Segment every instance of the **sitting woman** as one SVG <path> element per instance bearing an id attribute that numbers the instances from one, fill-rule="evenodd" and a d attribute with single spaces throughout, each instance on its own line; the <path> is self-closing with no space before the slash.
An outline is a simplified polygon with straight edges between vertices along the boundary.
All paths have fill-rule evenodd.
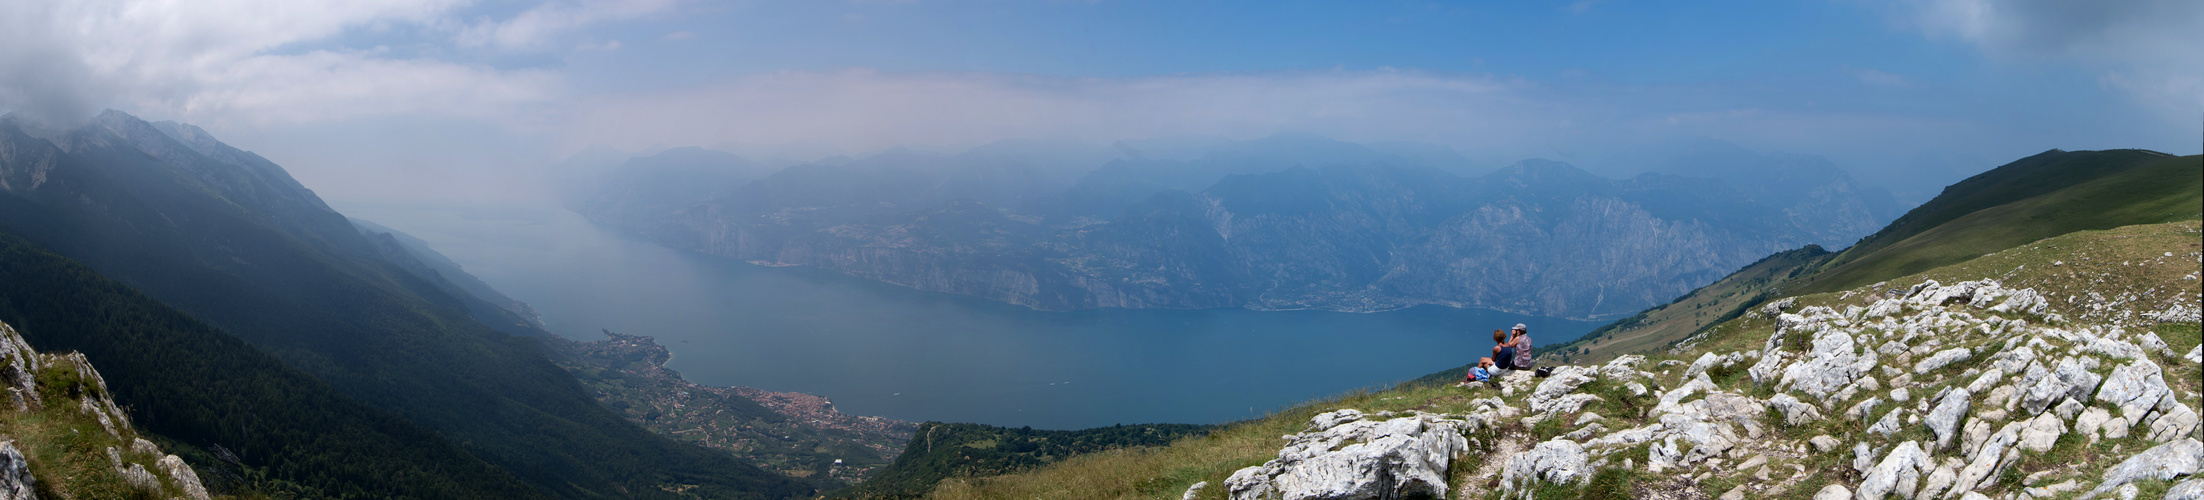
<path id="1" fill-rule="evenodd" d="M 1493 333 L 1494 340 L 1497 345 L 1493 349 L 1493 359 L 1497 360 L 1496 369 L 1519 369 L 1512 364 L 1517 357 L 1516 346 L 1507 330 L 1496 329 Z"/>

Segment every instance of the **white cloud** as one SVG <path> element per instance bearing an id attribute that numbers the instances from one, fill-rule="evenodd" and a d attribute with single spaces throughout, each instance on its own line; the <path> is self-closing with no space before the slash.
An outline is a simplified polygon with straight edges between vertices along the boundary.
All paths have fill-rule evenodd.
<path id="1" fill-rule="evenodd" d="M 1954 38 L 1970 43 L 1992 57 L 2010 61 L 2051 61 L 2082 64 L 2101 74 L 2100 81 L 2112 88 L 2123 90 L 2143 104 L 2177 120 L 2191 121 L 2204 107 L 2204 39 L 2196 34 L 2204 24 L 2204 2 L 2189 0 L 2108 0 L 2086 1 L 2052 0 L 1913 0 L 1886 4 L 1900 19 L 1934 38 Z"/>
<path id="2" fill-rule="evenodd" d="M 478 23 L 465 29 L 459 34 L 458 41 L 462 46 L 473 47 L 489 46 L 504 49 L 539 49 L 548 46 L 556 35 L 569 30 L 606 21 L 630 19 L 661 12 L 676 6 L 681 0 L 586 0 L 551 2 L 533 7 L 508 20 Z"/>
<path id="3" fill-rule="evenodd" d="M 155 116 L 210 123 L 291 124 L 353 116 L 416 113 L 529 121 L 526 108 L 559 95 L 558 75 L 540 70 L 509 70 L 426 57 L 397 57 L 380 48 L 297 50 L 356 31 L 409 25 L 434 37 L 451 36 L 460 24 L 453 17 L 469 0 L 361 0 L 339 1 L 247 0 L 186 2 L 163 0 L 18 0 L 0 3 L 0 108 L 54 121 L 80 120 L 107 106 Z M 663 8 L 670 1 L 634 0 L 533 8 L 507 21 L 480 23 L 490 38 L 525 45 L 545 42 L 556 32 L 591 22 Z M 617 48 L 617 42 L 601 42 L 591 48 Z"/>

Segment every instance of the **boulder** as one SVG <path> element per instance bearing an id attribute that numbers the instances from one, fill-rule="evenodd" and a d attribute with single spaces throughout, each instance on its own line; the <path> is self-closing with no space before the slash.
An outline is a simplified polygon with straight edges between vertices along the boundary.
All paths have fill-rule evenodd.
<path id="1" fill-rule="evenodd" d="M 174 455 L 166 455 L 156 463 L 156 467 L 171 478 L 179 487 L 189 500 L 210 500 L 210 495 L 194 471 L 181 458 Z"/>
<path id="2" fill-rule="evenodd" d="M 1182 500 L 1194 500 L 1198 498 L 1203 490 L 1210 484 L 1206 480 L 1192 485 L 1182 493 Z"/>
<path id="3" fill-rule="evenodd" d="M 1912 372 L 1917 375 L 1924 374 L 1949 365 L 1969 359 L 1972 355 L 1971 351 L 1965 348 L 1954 348 L 1938 352 L 1915 364 Z"/>
<path id="4" fill-rule="evenodd" d="M 2204 500 L 2204 477 L 2192 477 L 2169 488 L 2165 493 L 2163 500 Z"/>
<path id="5" fill-rule="evenodd" d="M 1831 436 L 1825 435 L 1819 435 L 1809 440 L 1817 452 L 1826 453 L 1834 451 L 1842 447 L 1843 442 Z"/>
<path id="6" fill-rule="evenodd" d="M 2016 444 L 2019 448 L 2041 453 L 2049 451 L 2054 445 L 2057 439 L 2065 433 L 2066 429 L 2064 422 L 2055 415 L 2046 413 L 2026 422 L 2025 427 L 2020 430 Z"/>
<path id="7" fill-rule="evenodd" d="M 1534 488 L 1536 483 L 1573 484 L 1589 479 L 1593 471 L 1588 464 L 1588 455 L 1578 443 L 1566 440 L 1551 440 L 1540 443 L 1531 450 L 1521 453 L 1512 458 L 1504 472 L 1504 479 L 1510 489 L 1522 491 Z"/>
<path id="8" fill-rule="evenodd" d="M 1311 430 L 1287 437 L 1287 443 L 1274 461 L 1237 471 L 1225 482 L 1230 499 L 1371 499 L 1421 496 L 1442 497 L 1447 494 L 1446 473 L 1450 460 L 1470 451 L 1463 434 L 1473 424 L 1422 413 L 1382 421 L 1365 418 L 1360 412 L 1343 410 L 1312 417 Z"/>
<path id="9" fill-rule="evenodd" d="M 1931 461 L 1915 441 L 1907 441 L 1898 445 L 1879 463 L 1869 470 L 1854 496 L 1858 500 L 1879 500 L 1892 493 L 1903 498 L 1912 498 L 1923 470 L 1930 470 Z"/>
<path id="10" fill-rule="evenodd" d="M 1867 432 L 1888 437 L 1901 430 L 1903 416 L 1908 410 L 1904 408 L 1897 408 L 1887 413 L 1874 424 L 1868 428 Z"/>
<path id="11" fill-rule="evenodd" d="M 2107 377 L 2094 396 L 2096 401 L 2111 404 L 2121 409 L 2129 425 L 2136 423 L 2150 410 L 2156 407 L 2161 399 L 2172 393 L 2163 379 L 2160 368 L 2157 364 L 2145 359 L 2138 359 L 2116 368 Z"/>
<path id="12" fill-rule="evenodd" d="M 1959 425 L 1971 407 L 1970 401 L 1971 393 L 1966 389 L 1953 389 L 1945 395 L 1928 415 L 1924 422 L 1937 438 L 1932 450 L 1942 450 L 1950 445 L 1959 432 Z"/>
<path id="13" fill-rule="evenodd" d="M 1782 414 L 1787 425 L 1796 426 L 1823 418 L 1816 408 L 1788 394 L 1779 394 L 1771 397 L 1768 401 L 1770 408 Z"/>
<path id="14" fill-rule="evenodd" d="M 1711 352 L 1704 354 L 1691 364 L 1686 370 L 1683 375 L 1683 379 L 1690 379 L 1695 377 L 1718 365 L 1722 362 L 1722 358 Z"/>
<path id="15" fill-rule="evenodd" d="M 1812 500 L 1848 500 L 1852 498 L 1852 493 L 1843 486 L 1835 484 L 1825 486 L 1812 497 Z"/>
<path id="16" fill-rule="evenodd" d="M 2199 472 L 2200 464 L 2204 464 L 2204 443 L 2190 438 L 2159 445 L 2133 456 L 2105 471 L 2102 482 L 2082 498 L 2092 498 L 2134 481 L 2149 479 L 2154 480 L 2169 480 L 2186 475 L 2193 475 Z"/>
<path id="17" fill-rule="evenodd" d="M 1586 402 L 1600 400 L 1597 396 L 1586 394 L 1573 394 L 1576 389 L 1596 379 L 1590 375 L 1592 370 L 1584 367 L 1564 366 L 1555 369 L 1551 375 L 1538 385 L 1531 395 L 1526 398 L 1527 407 L 1531 413 L 1550 415 L 1557 413 L 1572 412 L 1582 408 Z"/>
<path id="18" fill-rule="evenodd" d="M 1864 357 L 1859 354 L 1853 338 L 1844 332 L 1836 330 L 1827 330 L 1816 335 L 1812 350 L 1801 359 L 1785 368 L 1778 387 L 1794 388 L 1817 398 L 1826 398 L 1837 391 L 1850 385 L 1876 364 L 1872 354 Z"/>
<path id="19" fill-rule="evenodd" d="M 2082 434 L 2093 444 L 2099 441 L 2099 431 L 2107 422 L 2113 418 L 2108 411 L 2102 408 L 2090 407 L 2079 414 L 2076 418 L 2074 424 L 2074 431 Z"/>
<path id="20" fill-rule="evenodd" d="M 2199 415 L 2184 403 L 2174 403 L 2174 409 L 2150 422 L 2150 431 L 2147 438 L 2155 442 L 2165 442 L 2189 435 L 2199 426 Z"/>

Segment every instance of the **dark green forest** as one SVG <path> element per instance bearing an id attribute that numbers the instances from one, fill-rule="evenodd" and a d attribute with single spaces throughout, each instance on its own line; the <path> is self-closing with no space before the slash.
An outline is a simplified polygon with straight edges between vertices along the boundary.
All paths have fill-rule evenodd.
<path id="1" fill-rule="evenodd" d="M 9 234 L 0 233 L 0 320 L 13 325 L 40 350 L 81 352 L 99 368 L 114 394 L 138 425 L 173 442 L 170 448 L 203 470 L 209 487 L 219 492 L 260 492 L 278 496 L 352 498 L 540 497 L 538 491 L 463 451 L 427 429 L 346 398 L 327 385 L 226 334 L 71 261 Z"/>
<path id="2" fill-rule="evenodd" d="M 833 492 L 831 498 L 914 498 L 923 496 L 943 479 L 954 477 L 984 477 L 1024 471 L 1078 455 L 1117 448 L 1167 445 L 1181 438 L 1205 435 L 1221 426 L 1181 424 L 1121 425 L 1080 430 L 1034 430 L 1030 428 L 1008 428 L 978 424 L 929 422 L 921 424 L 902 454 L 879 474 L 861 484 Z"/>

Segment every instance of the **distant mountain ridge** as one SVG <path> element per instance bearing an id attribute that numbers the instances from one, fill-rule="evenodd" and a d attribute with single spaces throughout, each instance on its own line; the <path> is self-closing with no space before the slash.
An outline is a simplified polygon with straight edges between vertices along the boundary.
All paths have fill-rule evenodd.
<path id="1" fill-rule="evenodd" d="M 638 158 L 599 182 L 604 188 L 572 206 L 593 221 L 675 247 L 763 264 L 811 266 L 919 289 L 975 296 L 1041 309 L 1226 307 L 1374 311 L 1432 304 L 1571 318 L 1604 318 L 1628 314 L 1698 287 L 1769 253 L 1810 243 L 1846 245 L 1897 215 L 1888 193 L 1856 183 L 1840 169 L 1814 157 L 1776 157 L 1756 181 L 1741 186 L 1718 180 L 1652 172 L 1621 180 L 1600 177 L 1560 162 L 1529 160 L 1477 177 L 1465 177 L 1412 158 L 1339 141 L 1291 136 L 1216 144 L 1192 159 L 1148 159 L 1138 151 L 1075 175 L 1064 167 L 999 155 L 980 162 L 967 155 L 933 156 L 897 153 L 847 161 L 797 165 L 751 180 L 693 174 L 677 188 L 635 189 L 680 176 L 659 157 Z"/>

